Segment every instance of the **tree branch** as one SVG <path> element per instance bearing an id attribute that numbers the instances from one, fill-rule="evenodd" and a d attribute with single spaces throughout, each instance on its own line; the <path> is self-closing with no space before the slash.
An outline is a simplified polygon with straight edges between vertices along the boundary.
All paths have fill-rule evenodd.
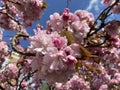
<path id="1" fill-rule="evenodd" d="M 0 90 L 5 90 L 1 85 L 0 86 Z"/>
<path id="2" fill-rule="evenodd" d="M 16 42 L 17 38 L 22 37 L 29 38 L 29 36 L 21 33 L 17 33 L 12 39 L 11 43 L 12 47 L 13 50 L 20 54 L 28 56 L 35 56 L 35 53 L 25 52 L 24 50 L 24 52 L 17 49 L 16 44 Z"/>

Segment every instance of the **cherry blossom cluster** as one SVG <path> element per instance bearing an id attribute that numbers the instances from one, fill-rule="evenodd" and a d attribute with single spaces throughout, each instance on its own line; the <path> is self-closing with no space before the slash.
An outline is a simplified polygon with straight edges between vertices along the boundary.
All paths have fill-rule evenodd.
<path id="1" fill-rule="evenodd" d="M 80 78 L 76 75 L 75 75 L 64 85 L 61 83 L 56 83 L 56 89 L 59 90 L 75 90 L 73 89 L 77 90 L 81 89 L 80 90 L 86 89 L 84 90 L 90 90 L 90 83 L 86 81 L 82 78 Z"/>
<path id="2" fill-rule="evenodd" d="M 0 27 L 6 30 L 11 30 L 17 33 L 10 39 L 11 43 L 11 48 L 9 44 L 3 40 L 3 33 L 1 29 L 0 36 L 0 90 L 45 90 L 44 88 L 47 90 L 119 90 L 120 86 L 120 20 L 107 20 L 111 14 L 120 14 L 120 0 L 101 0 L 101 2 L 107 6 L 100 14 L 96 19 L 95 19 L 93 14 L 85 10 L 79 9 L 72 13 L 69 8 L 65 8 L 63 12 L 61 13 L 56 12 L 50 15 L 50 19 L 46 23 L 46 29 L 43 29 L 41 25 L 39 24 L 36 25 L 36 29 L 34 29 L 34 35 L 29 35 L 26 30 L 27 27 L 31 25 L 33 21 L 39 20 L 41 16 L 43 11 L 46 7 L 46 4 L 44 0 L 1 0 L 3 5 L 0 9 Z M 20 40 L 29 40 L 29 44 L 26 48 L 21 45 Z M 47 85 L 44 87 L 44 82 Z"/>
<path id="3" fill-rule="evenodd" d="M 17 32 L 20 31 L 20 26 L 18 25 L 22 25 L 22 27 L 26 27 L 31 26 L 33 20 L 34 21 L 39 20 L 43 11 L 45 7 L 45 2 L 42 0 L 2 0 L 2 5 L 3 3 L 4 7 L 1 7 L 0 10 L 0 27 L 1 27 L 7 30 L 12 30 Z"/>
<path id="4" fill-rule="evenodd" d="M 86 35 L 89 31 L 90 29 L 90 25 L 92 25 L 94 20 L 94 18 L 93 14 L 88 12 L 84 10 L 76 10 L 75 13 L 71 13 L 69 9 L 67 7 L 62 14 L 56 13 L 55 13 L 52 15 L 50 15 L 50 20 L 47 21 L 47 30 L 51 31 L 49 32 L 53 31 L 57 31 L 58 33 L 65 29 L 67 29 L 67 31 L 74 35 L 76 42 L 81 43 L 81 42 Z M 79 38 L 80 37 L 82 38 Z"/>
<path id="5" fill-rule="evenodd" d="M 41 30 L 38 26 L 37 31 L 35 29 L 35 36 L 30 37 L 31 42 L 31 46 L 29 47 L 29 51 L 34 52 L 36 53 L 36 57 L 30 58 L 25 59 L 29 62 L 30 62 L 29 66 L 31 67 L 33 71 L 36 70 L 38 70 L 34 78 L 35 80 L 39 78 L 41 79 L 45 79 L 49 84 L 54 84 L 56 82 L 65 82 L 69 79 L 68 78 L 72 76 L 72 73 L 74 73 L 74 68 L 77 61 L 76 57 L 81 57 L 79 48 L 78 44 L 73 44 L 69 46 L 67 46 L 68 41 L 66 37 L 64 36 L 60 36 L 57 32 L 53 32 L 49 33 L 45 30 Z M 74 51 L 75 48 L 78 51 Z M 60 77 L 59 79 L 57 78 L 58 76 Z"/>
<path id="6" fill-rule="evenodd" d="M 37 31 L 35 31 L 35 35 L 31 37 L 30 38 L 30 42 L 31 46 L 28 48 L 31 50 L 36 53 L 37 53 L 36 56 L 31 63 L 32 67 L 32 68 L 37 69 L 41 68 L 39 72 L 41 74 L 39 75 L 41 79 L 45 79 L 49 84 L 53 84 L 56 82 L 64 82 L 68 80 L 70 76 L 74 73 L 74 69 L 77 62 L 77 58 L 81 58 L 81 53 L 83 52 L 79 49 L 79 45 L 78 43 L 82 42 L 84 37 L 90 29 L 89 24 L 93 23 L 93 19 L 94 19 L 92 14 L 86 11 L 82 10 L 77 10 L 74 14 L 69 12 L 69 10 L 67 7 L 61 15 L 58 13 L 54 13 L 54 14 L 50 16 L 50 20 L 47 23 L 47 30 L 41 30 L 40 26 L 39 28 L 38 26 Z M 66 29 L 66 32 L 78 37 L 81 37 L 82 40 L 77 43 L 70 44 L 69 40 L 66 40 L 69 38 L 64 35 L 65 34 L 64 29 Z M 36 65 L 39 67 L 34 67 Z M 59 77 L 59 78 L 56 77 L 60 76 Z M 42 54 L 43 56 L 40 55 Z M 90 20 L 89 18 L 90 16 Z M 78 36 L 77 35 L 78 33 Z"/>

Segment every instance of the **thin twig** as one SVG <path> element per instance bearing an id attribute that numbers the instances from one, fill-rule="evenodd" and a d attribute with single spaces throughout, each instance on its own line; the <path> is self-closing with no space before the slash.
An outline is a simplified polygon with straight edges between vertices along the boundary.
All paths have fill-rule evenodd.
<path id="1" fill-rule="evenodd" d="M 19 86 L 17 90 L 21 90 L 21 85 L 24 80 L 33 76 L 35 72 L 36 73 L 37 71 L 36 69 L 34 72 L 28 73 L 29 74 L 25 76 L 20 82 Z"/>
<path id="2" fill-rule="evenodd" d="M 115 3 L 114 3 L 110 6 L 109 6 L 102 11 L 95 21 L 93 25 L 87 35 L 87 38 L 94 35 L 95 34 L 100 30 L 102 29 L 100 28 L 103 28 L 106 24 L 105 23 L 105 19 L 112 14 L 109 14 L 110 10 L 120 1 L 118 0 L 116 0 Z M 97 27 L 99 28 L 95 28 L 94 24 L 95 25 L 96 25 L 98 21 L 99 19 L 101 22 L 100 26 Z M 94 29 L 95 31 L 92 33 L 91 33 Z"/>

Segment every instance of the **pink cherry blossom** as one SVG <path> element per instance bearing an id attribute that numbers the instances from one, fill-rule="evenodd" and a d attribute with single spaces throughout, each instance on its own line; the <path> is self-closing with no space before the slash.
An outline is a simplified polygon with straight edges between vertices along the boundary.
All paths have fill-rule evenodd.
<path id="1" fill-rule="evenodd" d="M 99 90 L 108 90 L 108 85 L 106 84 L 104 84 L 100 86 Z"/>
<path id="2" fill-rule="evenodd" d="M 26 80 L 25 82 L 24 80 L 21 84 L 22 89 L 25 90 L 26 90 L 27 84 Z"/>
<path id="3" fill-rule="evenodd" d="M 6 42 L 4 41 L 0 41 L 0 47 L 1 45 L 0 49 L 0 53 L 4 55 L 8 53 L 8 46 Z"/>
<path id="4" fill-rule="evenodd" d="M 4 73 L 5 76 L 10 78 L 11 79 L 16 79 L 17 78 L 18 68 L 17 69 L 16 65 L 12 64 L 8 64 L 6 67 L 5 74 Z"/>
<path id="5" fill-rule="evenodd" d="M 52 33 L 51 32 L 51 36 L 54 46 L 58 48 L 59 49 L 61 49 L 67 46 L 67 38 L 66 37 L 62 37 L 56 32 Z"/>
<path id="6" fill-rule="evenodd" d="M 109 6 L 115 2 L 115 0 L 102 0 L 102 4 L 108 5 Z"/>
<path id="7" fill-rule="evenodd" d="M 47 21 L 47 29 L 51 31 L 51 30 L 54 31 L 61 31 L 63 27 L 64 23 L 63 25 L 62 18 L 59 13 L 55 13 L 52 15 L 50 15 L 50 20 Z"/>
<path id="8" fill-rule="evenodd" d="M 87 23 L 78 21 L 74 22 L 73 22 L 71 26 L 72 26 L 73 30 L 75 30 L 75 35 L 79 33 L 79 35 L 84 36 L 82 37 L 87 36 L 85 35 L 89 32 L 90 28 Z"/>
<path id="9" fill-rule="evenodd" d="M 64 84 L 58 83 L 56 83 L 56 90 L 90 90 L 90 87 L 89 82 L 85 81 L 84 79 L 80 78 L 76 75 L 74 75 L 69 81 Z"/>
<path id="10" fill-rule="evenodd" d="M 35 31 L 35 36 L 30 37 L 31 44 L 30 48 L 34 51 L 45 53 L 46 53 L 47 49 L 48 48 L 54 46 L 52 40 L 51 35 L 46 33 L 46 31 L 44 30 L 37 30 L 39 31 Z"/>
<path id="11" fill-rule="evenodd" d="M 115 74 L 112 80 L 111 79 L 111 83 L 118 84 L 120 81 L 120 73 L 115 73 Z"/>
<path id="12" fill-rule="evenodd" d="M 120 22 L 115 20 L 112 21 L 104 28 L 107 33 L 112 36 L 114 36 L 120 33 L 120 29 L 119 26 Z"/>
<path id="13" fill-rule="evenodd" d="M 117 14 L 119 14 L 120 12 L 120 3 L 118 3 L 113 7 L 112 12 L 112 13 Z"/>
<path id="14" fill-rule="evenodd" d="M 46 80 L 49 84 L 54 84 L 56 82 L 63 82 L 67 81 L 70 76 L 71 78 L 71 76 L 74 71 L 74 66 L 77 61 L 74 57 L 67 56 L 67 57 L 65 56 L 63 51 L 59 51 L 55 52 L 50 54 L 51 53 L 49 53 L 44 56 L 43 61 L 43 65 L 41 67 L 41 73 L 40 78 L 42 78 Z M 68 59 L 69 57 L 69 61 Z M 58 77 L 59 75 L 59 79 Z"/>
<path id="15" fill-rule="evenodd" d="M 76 10 L 75 13 L 79 18 L 79 20 L 85 22 L 89 24 L 87 25 L 89 25 L 93 24 L 94 20 L 94 15 L 92 13 L 88 12 L 85 10 Z"/>
<path id="16" fill-rule="evenodd" d="M 119 89 L 120 77 L 120 24 L 119 17 L 117 20 L 109 19 L 109 16 L 113 14 L 120 14 L 120 4 L 119 0 L 101 0 L 107 7 L 98 15 L 97 19 L 94 19 L 94 15 L 90 12 L 83 10 L 79 9 L 73 12 L 71 12 L 69 8 L 65 8 L 62 13 L 56 12 L 50 15 L 50 19 L 46 22 L 46 28 L 44 28 L 39 24 L 37 24 L 36 29 L 33 29 L 35 35 L 30 35 L 27 27 L 31 27 L 32 25 L 36 24 L 35 20 L 36 21 L 40 20 L 42 13 L 46 7 L 46 2 L 43 0 L 2 0 L 0 4 L 0 27 L 6 30 L 11 30 L 16 33 L 11 39 L 10 43 L 4 41 L 4 32 L 0 32 L 0 89 L 3 88 L 6 90 L 28 90 L 26 89 L 34 90 L 32 89 L 38 90 L 44 87 L 44 82 L 49 88 L 54 87 L 55 90 L 111 90 L 115 90 Z M 29 44 L 28 47 L 24 46 L 21 40 L 27 40 Z"/>
<path id="17" fill-rule="evenodd" d="M 112 43 L 111 44 L 114 46 L 112 47 L 119 48 L 120 46 L 120 38 L 117 36 L 113 36 L 107 41 Z"/>

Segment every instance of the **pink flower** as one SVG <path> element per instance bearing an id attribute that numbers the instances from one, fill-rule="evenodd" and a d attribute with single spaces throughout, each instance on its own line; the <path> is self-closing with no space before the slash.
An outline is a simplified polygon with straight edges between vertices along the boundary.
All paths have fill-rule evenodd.
<path id="1" fill-rule="evenodd" d="M 21 11 L 22 13 L 23 11 L 23 18 L 26 20 L 35 21 L 39 19 L 43 10 L 42 11 L 43 4 L 43 0 L 22 0 L 18 1 L 19 0 L 15 1 L 17 2 L 21 5 L 16 5 L 18 4 L 15 5 L 17 9 Z"/>
<path id="2" fill-rule="evenodd" d="M 51 35 L 46 33 L 46 30 L 40 30 L 40 29 L 37 31 L 35 31 L 35 35 L 31 37 L 30 38 L 30 44 L 31 44 L 29 48 L 30 49 L 34 51 L 43 53 L 44 55 L 47 51 L 47 48 L 52 47 L 53 47 L 53 43 L 52 40 Z"/>
<path id="3" fill-rule="evenodd" d="M 104 84 L 100 86 L 99 90 L 108 90 L 108 85 L 106 84 Z"/>
<path id="4" fill-rule="evenodd" d="M 85 10 L 77 10 L 74 12 L 76 13 L 74 14 L 78 16 L 80 21 L 88 23 L 88 25 L 92 25 L 94 21 L 94 18 L 93 14 Z"/>
<path id="5" fill-rule="evenodd" d="M 58 49 L 62 49 L 67 46 L 67 41 L 66 37 L 64 37 L 60 36 L 57 32 L 47 33 L 46 30 L 42 30 L 38 29 L 38 31 L 35 31 L 35 35 L 31 37 L 30 36 L 31 43 L 30 41 L 31 44 L 29 48 L 31 50 L 36 52 L 40 52 L 44 54 L 48 51 L 46 50 L 49 50 L 49 48 L 54 47 L 56 47 Z"/>
<path id="6" fill-rule="evenodd" d="M 64 18 L 62 19 L 66 21 L 69 20 L 69 14 L 70 10 L 67 8 L 65 8 L 63 14 L 62 18 Z"/>
<path id="7" fill-rule="evenodd" d="M 0 20 L 0 26 L 5 29 L 8 30 L 12 30 L 16 32 L 20 31 L 19 25 L 18 25 L 16 21 L 15 23 L 15 21 L 11 19 L 7 16 L 3 14 L 3 16 L 1 13 L 0 18 L 1 22 Z"/>
<path id="8" fill-rule="evenodd" d="M 102 0 L 102 4 L 104 4 L 108 6 L 112 5 L 116 0 Z"/>
<path id="9" fill-rule="evenodd" d="M 80 78 L 76 75 L 74 75 L 71 79 L 64 84 L 58 83 L 56 83 L 56 87 L 55 85 L 56 90 L 90 90 L 90 86 L 89 82 L 86 81 L 82 78 Z"/>
<path id="10" fill-rule="evenodd" d="M 10 78 L 11 79 L 16 79 L 17 78 L 18 68 L 17 69 L 16 65 L 12 64 L 8 64 L 6 67 L 5 72 L 5 76 Z"/>
<path id="11" fill-rule="evenodd" d="M 120 14 L 120 2 L 116 4 L 112 9 L 112 13 L 116 14 Z"/>
<path id="12" fill-rule="evenodd" d="M 67 24 L 72 22 L 75 21 L 79 20 L 79 18 L 77 17 L 78 16 L 73 13 L 70 13 L 70 12 L 69 8 L 65 8 L 63 14 L 62 12 L 62 16 L 63 22 Z"/>
<path id="13" fill-rule="evenodd" d="M 40 78 L 44 79 L 48 82 L 46 83 L 53 84 L 56 82 L 65 82 L 67 81 L 70 76 L 71 78 L 71 76 L 74 71 L 75 63 L 76 63 L 76 59 L 72 57 L 67 56 L 69 57 L 67 57 L 65 56 L 63 51 L 60 51 L 54 50 L 54 53 L 49 53 L 44 56 L 41 68 L 41 71 Z M 67 60 L 66 59 L 70 58 L 71 59 Z"/>
<path id="14" fill-rule="evenodd" d="M 54 84 L 56 82 L 64 82 L 71 76 L 74 71 L 75 63 L 76 65 L 77 61 L 75 57 L 74 56 L 65 54 L 65 53 L 66 52 L 62 51 L 67 45 L 67 41 L 66 37 L 64 37 L 60 36 L 57 32 L 45 33 L 47 32 L 43 30 L 43 31 L 38 28 L 38 31 L 35 31 L 35 35 L 31 37 L 30 38 L 31 42 L 31 46 L 29 47 L 30 51 L 32 51 L 36 52 L 36 56 L 30 59 L 32 60 L 31 64 L 31 67 L 34 72 L 34 70 L 38 70 L 38 71 L 36 75 L 40 75 L 38 76 L 40 79 L 44 79 L 50 84 Z M 58 77 L 59 75 L 59 79 Z M 42 55 L 44 56 L 41 56 Z"/>
<path id="15" fill-rule="evenodd" d="M 7 79 L 1 70 L 0 71 L 0 82 L 6 82 L 6 78 Z"/>
<path id="16" fill-rule="evenodd" d="M 115 73 L 113 79 L 112 78 L 111 83 L 118 84 L 120 81 L 120 73 Z"/>
<path id="17" fill-rule="evenodd" d="M 104 29 L 109 35 L 114 36 L 120 34 L 120 27 L 119 29 L 120 22 L 115 20 L 111 21 L 107 26 L 106 25 Z"/>
<path id="18" fill-rule="evenodd" d="M 72 63 L 77 63 L 77 59 L 73 56 L 69 55 L 66 57 L 67 62 L 71 64 L 71 63 L 74 64 Z"/>
<path id="19" fill-rule="evenodd" d="M 75 64 L 77 63 L 77 59 L 73 56 L 71 55 L 67 55 L 63 50 L 67 45 L 67 41 L 66 37 L 63 37 L 61 36 L 56 32 L 47 33 L 45 30 L 40 30 L 40 28 L 38 28 L 38 31 L 35 31 L 35 35 L 31 37 L 30 38 L 30 45 L 31 43 L 30 48 L 29 46 L 30 51 L 36 52 L 36 56 L 30 59 L 32 60 L 31 64 L 31 67 L 34 72 L 34 70 L 38 70 L 38 71 L 36 75 L 40 75 L 38 76 L 40 79 L 44 79 L 50 84 L 54 84 L 56 82 L 64 82 L 71 76 L 74 71 Z M 59 78 L 56 77 L 60 76 L 59 77 Z"/>
<path id="20" fill-rule="evenodd" d="M 69 26 L 72 22 L 79 20 L 78 16 L 73 13 L 70 13 L 69 9 L 67 8 L 65 8 L 64 12 L 62 14 L 56 13 L 55 13 L 52 15 L 50 15 L 50 19 L 51 20 L 47 21 L 47 29 L 51 31 L 55 31 L 59 32 L 64 29 L 64 28 Z"/>
<path id="21" fill-rule="evenodd" d="M 62 37 L 56 32 L 55 32 L 51 34 L 51 36 L 54 46 L 58 48 L 59 49 L 61 49 L 67 46 L 67 38 L 66 37 Z"/>
<path id="22" fill-rule="evenodd" d="M 4 41 L 0 41 L 0 47 L 1 45 L 0 50 L 0 54 L 2 55 L 6 55 L 8 52 L 8 46 L 6 42 Z"/>
<path id="23" fill-rule="evenodd" d="M 63 25 L 62 18 L 59 13 L 55 13 L 52 15 L 50 15 L 50 19 L 51 20 L 47 21 L 47 28 L 48 30 L 57 31 L 61 31 L 63 27 Z"/>
<path id="24" fill-rule="evenodd" d="M 21 86 L 24 90 L 27 86 L 27 83 L 28 82 L 24 81 L 21 83 Z"/>
<path id="25" fill-rule="evenodd" d="M 71 44 L 70 47 L 72 50 L 71 56 L 72 55 L 77 58 L 81 58 L 82 54 L 82 52 L 79 47 L 79 44 L 73 43 L 75 44 Z"/>
<path id="26" fill-rule="evenodd" d="M 81 36 L 85 37 L 83 36 L 87 36 L 85 35 L 89 32 L 90 28 L 87 23 L 78 21 L 74 21 L 76 22 L 73 22 L 71 26 L 72 26 L 73 30 L 75 30 L 76 33 L 73 34 L 78 34 L 78 32 Z"/>
<path id="27" fill-rule="evenodd" d="M 120 46 L 120 40 L 119 36 L 113 36 L 107 41 L 112 43 L 111 44 L 114 46 L 112 47 L 119 48 Z"/>

